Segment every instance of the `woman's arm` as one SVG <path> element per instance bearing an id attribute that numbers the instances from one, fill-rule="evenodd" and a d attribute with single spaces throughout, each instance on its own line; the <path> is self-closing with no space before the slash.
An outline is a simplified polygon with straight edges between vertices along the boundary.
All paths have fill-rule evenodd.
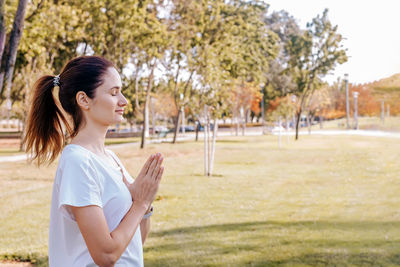
<path id="1" fill-rule="evenodd" d="M 151 220 L 150 217 L 146 219 L 142 219 L 142 220 L 140 224 L 141 236 L 142 240 L 142 244 L 144 244 L 147 237 L 150 231 L 151 224 Z"/>
<path id="2" fill-rule="evenodd" d="M 90 254 L 97 265 L 102 266 L 113 266 L 117 261 L 125 250 L 141 222 L 144 214 L 148 210 L 156 195 L 163 172 L 163 167 L 161 167 L 162 157 L 160 155 L 150 157 L 142 169 L 141 174 L 135 181 L 134 186 L 131 186 L 130 190 L 134 200 L 130 209 L 115 230 L 110 233 L 102 208 L 94 205 L 82 207 L 78 207 L 70 206 L 73 214 L 88 248 Z"/>
<path id="3" fill-rule="evenodd" d="M 100 207 L 96 206 L 76 207 L 71 206 L 71 210 L 74 215 L 89 251 L 95 263 L 100 266 L 113 266 L 125 250 L 137 229 L 147 209 L 147 205 L 138 203 L 137 202 L 132 204 L 130 209 L 116 229 L 110 233 L 108 227 L 103 211 Z"/>

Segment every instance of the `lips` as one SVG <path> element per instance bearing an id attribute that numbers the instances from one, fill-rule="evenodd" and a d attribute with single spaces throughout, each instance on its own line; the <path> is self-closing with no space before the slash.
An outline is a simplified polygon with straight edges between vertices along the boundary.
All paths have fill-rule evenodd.
<path id="1" fill-rule="evenodd" d="M 123 114 L 124 110 L 116 110 L 117 113 Z"/>

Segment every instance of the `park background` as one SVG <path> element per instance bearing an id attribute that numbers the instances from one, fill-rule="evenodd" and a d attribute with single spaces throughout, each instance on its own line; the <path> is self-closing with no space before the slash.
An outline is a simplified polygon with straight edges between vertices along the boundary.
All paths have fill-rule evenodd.
<path id="1" fill-rule="evenodd" d="M 341 36 L 341 27 L 330 20 L 330 10 L 322 9 L 304 25 L 286 10 L 272 10 L 266 1 L 162 1 L 104 0 L 90 1 L 0 0 L 0 256 L 3 265 L 24 262 L 28 265 L 47 266 L 47 244 L 51 189 L 57 162 L 41 167 L 28 163 L 21 143 L 34 82 L 44 74 L 56 75 L 70 58 L 82 55 L 101 55 L 115 63 L 123 82 L 123 92 L 129 102 L 123 123 L 111 126 L 105 143 L 118 154 L 132 175 L 137 174 L 147 155 L 160 151 L 165 155 L 166 170 L 155 206 L 152 231 L 144 248 L 145 266 L 327 266 L 400 266 L 399 241 L 399 170 L 400 104 L 400 73 L 358 83 L 352 81 L 351 73 L 334 77 L 336 69 L 353 59 L 345 41 L 352 36 Z"/>

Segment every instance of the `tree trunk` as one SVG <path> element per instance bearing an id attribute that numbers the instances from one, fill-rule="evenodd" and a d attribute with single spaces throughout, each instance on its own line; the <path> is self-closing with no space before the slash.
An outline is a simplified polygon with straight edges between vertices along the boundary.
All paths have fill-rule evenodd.
<path id="1" fill-rule="evenodd" d="M 26 122 L 26 118 L 27 120 L 26 115 L 22 124 L 22 128 L 21 137 L 19 151 L 21 152 L 25 151 L 25 147 L 24 146 L 23 141 L 25 134 L 26 126 L 25 128 Z M 19 126 L 18 127 L 19 129 Z"/>
<path id="2" fill-rule="evenodd" d="M 210 131 L 211 133 L 211 128 L 210 117 L 208 113 L 207 118 L 207 148 L 208 168 L 207 176 L 211 176 L 209 175 L 210 171 L 210 165 L 211 151 L 212 147 L 211 145 L 212 139 L 210 138 L 211 136 Z"/>
<path id="3" fill-rule="evenodd" d="M 185 117 L 184 108 L 182 105 L 181 111 L 182 109 L 181 114 L 181 119 L 182 131 L 182 135 L 185 136 Z"/>
<path id="4" fill-rule="evenodd" d="M 175 144 L 176 142 L 179 131 L 181 117 L 181 113 L 182 109 L 181 110 L 179 107 L 178 112 L 175 123 L 174 134 L 172 143 Z"/>
<path id="5" fill-rule="evenodd" d="M 278 127 L 279 132 L 279 136 L 278 140 L 279 148 L 281 148 L 281 136 L 282 134 L 281 127 L 282 129 L 281 124 L 282 120 L 280 115 L 279 117 L 278 124 L 279 129 Z"/>
<path id="6" fill-rule="evenodd" d="M 154 71 L 156 65 L 155 61 L 151 68 L 151 70 L 148 81 L 146 92 L 146 96 L 144 105 L 143 116 L 143 126 L 141 140 L 141 144 L 140 148 L 142 148 L 142 150 L 145 146 L 145 143 L 148 132 L 149 116 L 149 108 L 150 96 L 152 81 L 153 81 Z"/>
<path id="7" fill-rule="evenodd" d="M 214 120 L 213 137 L 212 142 L 211 157 L 210 155 L 209 171 L 209 175 L 207 176 L 212 176 L 213 170 L 213 165 L 215 153 L 216 141 L 218 127 L 218 123 L 216 117 Z"/>
<path id="8" fill-rule="evenodd" d="M 156 115 L 155 117 L 154 102 L 154 98 L 151 97 L 150 100 L 151 106 L 150 104 L 151 110 L 151 115 L 152 127 L 153 131 L 152 129 L 152 135 L 154 136 L 156 134 L 155 130 L 156 122 L 155 124 L 155 119 Z"/>
<path id="9" fill-rule="evenodd" d="M 23 31 L 23 26 L 25 14 L 26 12 L 27 0 L 19 0 L 18 6 L 14 20 L 13 27 L 10 36 L 9 45 L 10 45 L 6 60 L 5 68 L 4 73 L 4 83 L 5 81 L 4 87 L 6 91 L 6 98 L 9 102 L 11 95 L 11 88 L 14 69 L 18 48 L 19 44 Z M 0 83 L 0 94 L 1 94 L 2 87 Z M 8 111 L 8 120 L 10 115 Z"/>
<path id="10" fill-rule="evenodd" d="M 4 21 L 5 14 L 5 0 L 0 0 L 0 63 L 1 65 L 5 44 L 6 35 L 5 20 Z M 1 93 L 1 88 L 0 91 Z"/>
<path id="11" fill-rule="evenodd" d="M 196 121 L 195 137 L 195 139 L 196 143 L 198 140 L 198 135 L 199 131 L 200 123 L 199 121 Z"/>
<path id="12" fill-rule="evenodd" d="M 236 117 L 236 124 L 235 131 L 235 135 L 238 136 L 239 128 L 240 126 L 239 125 L 240 121 L 239 123 L 239 119 L 240 118 Z"/>
<path id="13" fill-rule="evenodd" d="M 204 107 L 204 116 L 205 120 L 204 125 L 204 175 L 207 176 L 208 174 L 208 136 L 207 137 L 208 131 L 208 112 L 206 104 Z"/>
<path id="14" fill-rule="evenodd" d="M 288 145 L 289 142 L 289 117 L 287 114 L 285 119 L 286 123 L 286 141 Z"/>
<path id="15" fill-rule="evenodd" d="M 311 116 L 309 113 L 307 116 L 307 122 L 308 130 L 308 134 L 311 134 Z"/>
<path id="16" fill-rule="evenodd" d="M 299 126 L 301 115 L 301 107 L 300 109 L 296 115 L 297 115 L 296 118 L 296 131 L 295 140 L 298 140 Z"/>

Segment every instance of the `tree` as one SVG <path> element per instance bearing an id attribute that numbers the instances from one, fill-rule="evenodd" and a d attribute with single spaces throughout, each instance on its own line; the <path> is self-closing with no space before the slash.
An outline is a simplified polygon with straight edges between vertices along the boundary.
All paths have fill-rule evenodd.
<path id="1" fill-rule="evenodd" d="M 285 67 L 286 69 L 290 58 L 288 52 L 285 48 L 289 41 L 291 36 L 301 34 L 301 31 L 296 21 L 288 12 L 282 10 L 278 12 L 274 12 L 267 16 L 266 16 L 264 20 L 269 30 L 275 33 L 278 37 L 277 45 L 278 49 L 276 59 L 268 61 L 269 67 L 265 75 L 266 82 L 262 89 L 264 98 L 264 106 L 267 110 L 271 100 L 282 97 L 292 93 L 295 88 L 295 85 L 289 72 L 285 72 Z"/>
<path id="2" fill-rule="evenodd" d="M 0 0 L 0 62 L 2 62 L 2 58 L 4 50 L 5 44 L 6 35 L 5 18 L 5 0 Z M 1 92 L 1 87 L 0 90 Z"/>
<path id="3" fill-rule="evenodd" d="M 277 52 L 276 41 L 276 35 L 266 29 L 263 19 L 267 6 L 263 1 L 232 1 L 227 4 L 223 1 L 213 1 L 209 3 L 203 0 L 203 13 L 199 18 L 203 18 L 199 23 L 202 30 L 199 34 L 202 38 L 197 47 L 196 63 L 199 67 L 200 81 L 206 121 L 205 142 L 205 151 L 211 151 L 210 156 L 205 155 L 205 171 L 207 175 L 212 176 L 216 133 L 219 119 L 223 113 L 230 110 L 226 100 L 229 98 L 229 88 L 233 85 L 235 80 L 241 82 L 252 82 L 256 84 L 263 83 L 263 74 L 268 66 L 268 61 L 274 58 Z M 207 125 L 210 120 L 214 120 L 213 139 L 210 147 L 207 143 L 207 129 L 211 129 Z"/>
<path id="4" fill-rule="evenodd" d="M 6 98 L 9 102 L 7 103 L 8 109 L 8 120 L 10 116 L 11 98 L 10 100 L 11 94 L 11 88 L 14 69 L 18 48 L 23 31 L 23 27 L 27 4 L 27 0 L 19 0 L 18 7 L 16 12 L 12 29 L 10 36 L 9 43 L 8 51 L 6 59 L 4 74 L 5 82 L 4 87 L 6 91 Z M 1 93 L 3 86 L 0 82 L 0 95 Z"/>
<path id="5" fill-rule="evenodd" d="M 309 96 L 309 98 L 306 102 L 309 104 L 306 108 L 306 112 L 307 124 L 309 133 L 311 133 L 311 127 L 314 121 L 314 119 L 318 114 L 321 127 L 322 128 L 323 113 L 326 108 L 330 105 L 332 100 L 329 96 L 329 92 L 328 88 L 330 88 L 326 85 L 323 85 L 323 87 L 315 92 Z"/>
<path id="6" fill-rule="evenodd" d="M 252 109 L 256 112 L 260 113 L 259 107 L 259 103 L 262 97 L 261 93 L 257 84 L 250 82 L 245 82 L 241 82 L 233 85 L 230 92 L 231 94 L 230 99 L 231 97 L 231 105 L 233 117 L 236 118 L 236 135 L 238 135 L 239 125 L 242 124 L 242 135 L 245 135 L 245 132 L 247 120 Z"/>
<path id="7" fill-rule="evenodd" d="M 307 29 L 302 35 L 293 35 L 285 48 L 290 56 L 287 71 L 292 77 L 296 86 L 294 92 L 298 98 L 296 116 L 296 141 L 298 137 L 299 124 L 302 112 L 305 106 L 307 106 L 307 101 L 314 91 L 321 87 L 321 78 L 325 76 L 329 71 L 335 68 L 336 64 L 341 64 L 348 60 L 345 51 L 341 46 L 342 36 L 337 33 L 337 26 L 333 26 L 328 19 L 328 11 L 326 8 L 321 16 L 318 15 L 312 22 L 307 24 Z"/>

